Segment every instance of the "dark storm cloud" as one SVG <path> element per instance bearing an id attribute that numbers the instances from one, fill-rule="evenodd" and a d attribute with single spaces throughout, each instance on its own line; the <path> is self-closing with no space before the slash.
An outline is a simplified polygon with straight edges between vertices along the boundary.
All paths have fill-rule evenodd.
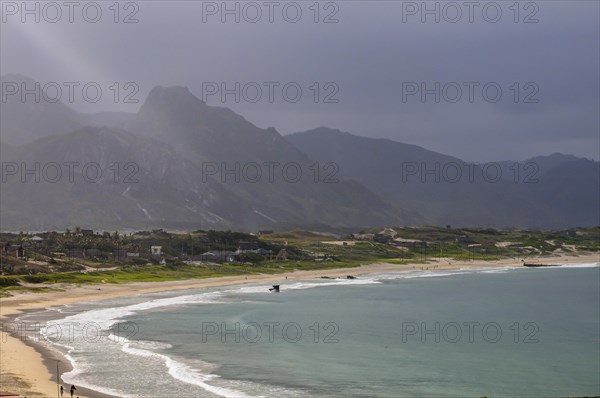
<path id="1" fill-rule="evenodd" d="M 266 101 L 236 103 L 231 97 L 224 103 L 212 95 L 208 103 L 230 107 L 261 127 L 274 126 L 283 134 L 324 125 L 367 136 L 384 137 L 420 145 L 469 160 L 516 159 L 558 151 L 599 158 L 599 2 L 552 1 L 522 2 L 516 24 L 512 2 L 498 2 L 503 13 L 498 23 L 487 22 L 480 11 L 488 2 L 478 3 L 472 24 L 465 13 L 457 23 L 435 22 L 430 14 L 425 24 L 419 15 L 402 14 L 417 3 L 364 1 L 321 3 L 320 22 L 330 14 L 338 23 L 314 23 L 313 2 L 299 2 L 304 15 L 298 23 L 289 23 L 275 10 L 274 23 L 266 22 L 266 13 L 258 23 L 221 23 L 219 14 L 202 17 L 208 2 L 151 2 L 139 2 L 138 24 L 113 23 L 107 8 L 102 21 L 92 24 L 79 19 L 72 23 L 21 23 L 11 16 L 2 24 L 2 73 L 21 73 L 41 81 L 68 81 L 137 82 L 141 101 L 154 85 L 185 85 L 201 97 L 204 82 L 228 83 L 298 82 L 304 93 L 299 103 L 289 103 L 278 95 L 273 104 Z M 403 98 L 403 91 L 412 82 L 431 88 L 455 82 L 465 90 L 464 82 L 478 83 L 473 103 L 469 101 L 467 91 L 455 104 L 443 97 L 437 104 L 429 94 L 422 103 L 420 93 Z M 73 107 L 89 112 L 111 109 L 136 111 L 140 104 L 115 103 L 104 99 L 96 105 L 77 100 Z M 502 97 L 497 103 L 482 98 L 481 87 L 492 82 L 502 88 Z M 323 103 L 323 97 L 334 92 L 322 86 L 335 82 L 337 103 Z M 312 84 L 319 82 L 319 103 L 314 103 Z M 538 23 L 522 23 L 530 15 Z M 523 102 L 528 95 L 537 102 Z M 445 94 L 454 95 L 451 86 Z"/>

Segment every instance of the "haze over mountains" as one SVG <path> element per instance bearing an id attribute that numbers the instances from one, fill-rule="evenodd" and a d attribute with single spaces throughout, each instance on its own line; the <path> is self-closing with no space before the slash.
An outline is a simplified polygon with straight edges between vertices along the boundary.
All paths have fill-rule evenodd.
<path id="1" fill-rule="evenodd" d="M 136 114 L 113 112 L 82 115 L 60 102 L 24 101 L 15 96 L 3 101 L 0 128 L 3 180 L 0 195 L 2 209 L 1 230 L 61 229 L 75 226 L 110 229 L 135 229 L 157 227 L 188 229 L 231 228 L 241 229 L 334 228 L 361 228 L 390 225 L 435 224 L 439 225 L 555 228 L 596 225 L 600 223 L 600 168 L 598 162 L 561 154 L 537 157 L 530 160 L 539 170 L 525 169 L 523 161 L 515 178 L 514 162 L 499 162 L 503 176 L 492 183 L 483 173 L 485 166 L 466 165 L 464 161 L 419 147 L 393 141 L 360 137 L 327 128 L 321 128 L 284 137 L 273 128 L 261 129 L 227 108 L 208 106 L 184 87 L 155 87 Z M 43 176 L 39 183 L 31 173 L 23 183 L 19 172 L 7 173 L 6 165 L 33 168 L 36 162 L 41 165 L 77 162 L 70 182 L 63 168 L 63 177 L 53 183 Z M 81 167 L 91 163 L 98 165 L 104 175 L 95 182 L 89 181 Z M 34 81 L 18 75 L 5 75 L 1 81 Z M 462 177 L 454 180 L 454 165 L 460 165 Z M 421 175 L 425 170 L 438 170 L 432 174 Z"/>
<path id="2" fill-rule="evenodd" d="M 318 161 L 332 161 L 338 164 L 344 176 L 354 178 L 379 195 L 405 208 L 410 208 L 424 215 L 429 223 L 440 225 L 479 225 L 547 228 L 578 225 L 596 225 L 599 221 L 599 202 L 600 170 L 598 162 L 560 154 L 536 157 L 522 162 L 492 162 L 479 165 L 415 146 L 384 139 L 374 139 L 361 137 L 326 128 L 320 128 L 286 137 L 297 147 Z"/>

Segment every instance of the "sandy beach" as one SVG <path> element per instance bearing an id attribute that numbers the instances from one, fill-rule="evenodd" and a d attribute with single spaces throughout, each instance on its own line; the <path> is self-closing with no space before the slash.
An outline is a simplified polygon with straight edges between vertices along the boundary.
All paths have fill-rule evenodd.
<path id="1" fill-rule="evenodd" d="M 64 292 L 37 293 L 25 292 L 17 293 L 12 297 L 0 299 L 0 316 L 3 322 L 25 311 L 40 310 L 50 307 L 79 302 L 86 302 L 159 292 L 214 287 L 251 283 L 285 283 L 285 281 L 327 277 L 344 277 L 348 275 L 358 276 L 371 273 L 396 272 L 417 269 L 427 269 L 431 271 L 467 268 L 503 267 L 522 266 L 522 262 L 511 259 L 506 259 L 495 261 L 455 261 L 445 258 L 431 260 L 428 264 L 402 264 L 376 263 L 354 268 L 294 272 L 274 275 L 267 274 L 164 282 L 135 283 L 123 285 L 98 284 L 79 286 L 60 285 L 55 287 L 65 288 Z M 16 392 L 28 397 L 48 397 L 57 396 L 57 387 L 55 370 L 57 355 L 39 346 L 3 332 L 0 353 L 0 390 Z M 600 263 L 600 253 L 568 256 L 537 257 L 527 261 L 554 264 Z M 99 398 L 107 396 L 96 392 L 78 388 L 77 397 Z M 61 364 L 61 373 L 70 368 L 63 357 Z"/>

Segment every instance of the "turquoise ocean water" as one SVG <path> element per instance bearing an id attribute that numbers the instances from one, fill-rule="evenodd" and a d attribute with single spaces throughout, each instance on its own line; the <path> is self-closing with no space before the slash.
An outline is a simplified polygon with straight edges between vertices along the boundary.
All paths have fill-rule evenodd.
<path id="1" fill-rule="evenodd" d="M 56 308 L 42 314 L 28 315 L 24 321 L 46 320 L 48 327 L 42 330 L 52 348 L 64 353 L 75 368 L 63 374 L 63 381 L 124 397 L 174 397 L 253 396 L 276 397 L 299 396 L 330 397 L 458 397 L 569 396 L 600 395 L 600 269 L 597 263 L 542 269 L 511 268 L 486 270 L 420 271 L 367 275 L 354 280 L 328 279 L 282 282 L 281 294 L 270 293 L 267 285 L 250 285 L 157 294 Z"/>

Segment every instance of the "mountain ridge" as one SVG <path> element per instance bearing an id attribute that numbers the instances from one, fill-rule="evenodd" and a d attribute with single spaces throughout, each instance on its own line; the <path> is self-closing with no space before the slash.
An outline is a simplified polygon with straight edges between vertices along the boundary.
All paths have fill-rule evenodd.
<path id="1" fill-rule="evenodd" d="M 543 191 L 560 192 L 560 186 L 565 186 L 580 178 L 592 186 L 598 179 L 598 162 L 591 161 L 584 169 L 586 176 L 570 175 L 548 180 L 553 186 L 539 187 L 544 184 L 543 178 L 573 162 L 585 162 L 589 160 L 570 155 L 554 154 L 549 157 L 535 157 L 523 162 L 494 162 L 478 165 L 417 146 L 384 139 L 373 139 L 328 128 L 319 128 L 287 135 L 287 139 L 310 156 L 321 161 L 327 160 L 337 162 L 347 178 L 353 178 L 389 201 L 395 201 L 424 215 L 432 224 L 439 225 L 553 228 L 580 225 L 596 225 L 598 217 L 598 206 L 589 205 L 600 197 L 594 189 L 582 190 L 583 183 L 576 184 L 583 199 L 569 203 L 552 202 L 553 196 L 543 195 Z M 460 168 L 462 175 L 456 182 L 453 175 L 445 174 L 443 169 L 448 166 L 449 171 Z M 487 176 L 497 169 L 503 177 L 494 181 Z M 511 172 L 510 166 L 518 168 L 518 172 Z M 589 219 L 585 219 L 581 214 L 587 212 Z M 571 222 L 569 215 L 578 214 Z M 538 170 L 527 163 L 534 162 Z M 586 205 L 581 209 L 577 203 Z M 474 178 L 469 178 L 472 171 Z"/>
<path id="2" fill-rule="evenodd" d="M 13 181 L 3 185 L 3 223 L 2 227 L 18 228 L 28 216 L 34 219 L 28 226 L 105 225 L 110 228 L 176 225 L 190 227 L 257 229 L 262 228 L 289 228 L 310 225 L 351 228 L 391 225 L 444 225 L 514 227 L 559 227 L 592 225 L 598 212 L 591 208 L 598 194 L 587 186 L 597 180 L 597 162 L 558 153 L 534 157 L 529 161 L 540 165 L 539 176 L 547 180 L 549 184 L 515 184 L 510 178 L 515 162 L 497 162 L 504 177 L 491 184 L 482 174 L 484 166 L 465 167 L 461 159 L 414 145 L 383 138 L 369 138 L 326 127 L 283 136 L 273 128 L 261 129 L 229 108 L 209 106 L 184 86 L 155 86 L 136 113 L 115 112 L 79 113 L 62 104 L 50 107 L 35 102 L 34 118 L 30 117 L 30 105 L 12 100 L 10 109 L 16 112 L 1 127 L 2 161 L 33 163 L 69 162 L 75 159 L 81 163 L 97 163 L 110 172 L 111 164 L 136 163 L 143 181 L 127 187 L 77 182 L 95 194 L 63 183 L 33 186 Z M 277 165 L 280 175 L 284 165 L 293 165 L 304 173 L 297 182 L 287 178 L 270 181 L 264 164 Z M 463 178 L 449 182 L 447 174 L 438 182 L 440 170 L 447 173 L 451 164 L 458 164 Z M 248 179 L 243 170 L 259 170 L 263 175 L 257 180 Z M 69 214 L 60 206 L 72 200 L 78 209 Z M 475 174 L 472 182 L 464 177 L 471 172 Z M 20 128 L 28 131 L 22 137 L 17 135 Z M 519 179 L 528 170 L 518 170 Z"/>

